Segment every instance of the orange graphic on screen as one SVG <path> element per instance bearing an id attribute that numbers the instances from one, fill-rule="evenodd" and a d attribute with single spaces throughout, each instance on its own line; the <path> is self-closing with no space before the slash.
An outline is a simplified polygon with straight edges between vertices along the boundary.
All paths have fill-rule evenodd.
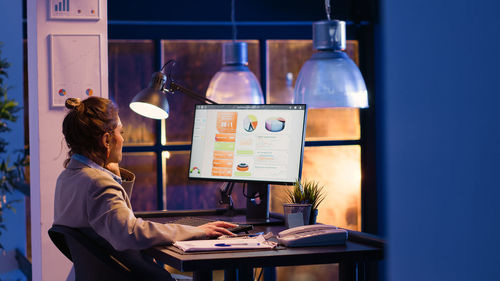
<path id="1" fill-rule="evenodd" d="M 224 159 L 214 159 L 213 162 L 213 167 L 223 168 L 227 168 L 231 169 L 232 167 L 232 163 L 233 163 L 232 159 L 228 160 Z"/>
<path id="2" fill-rule="evenodd" d="M 214 150 L 212 164 L 212 175 L 215 176 L 228 177 L 232 176 L 232 170 L 234 154 L 234 147 L 237 123 L 237 112 L 218 112 L 217 115 L 216 127 L 218 132 L 215 136 Z"/>
<path id="3" fill-rule="evenodd" d="M 218 132 L 223 133 L 236 133 L 237 112 L 218 112 L 217 115 L 217 124 L 216 126 L 218 130 Z"/>
<path id="4" fill-rule="evenodd" d="M 230 151 L 214 151 L 213 156 L 214 159 L 233 159 L 234 155 L 234 152 Z"/>
<path id="5" fill-rule="evenodd" d="M 218 142 L 235 142 L 235 134 L 216 134 L 215 137 L 215 141 Z"/>
<path id="6" fill-rule="evenodd" d="M 248 171 L 249 169 L 249 167 L 247 163 L 239 163 L 237 166 L 237 170 L 240 171 Z"/>
<path id="7" fill-rule="evenodd" d="M 213 176 L 217 176 L 230 177 L 232 175 L 232 171 L 231 169 L 227 169 L 214 167 L 212 169 L 212 174 Z"/>

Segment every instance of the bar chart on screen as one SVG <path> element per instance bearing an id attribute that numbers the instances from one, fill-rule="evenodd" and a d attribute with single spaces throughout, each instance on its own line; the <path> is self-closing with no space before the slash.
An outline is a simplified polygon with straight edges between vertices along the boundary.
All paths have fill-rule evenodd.
<path id="1" fill-rule="evenodd" d="M 50 0 L 50 19 L 57 20 L 99 20 L 100 16 L 99 9 L 100 0 Z"/>

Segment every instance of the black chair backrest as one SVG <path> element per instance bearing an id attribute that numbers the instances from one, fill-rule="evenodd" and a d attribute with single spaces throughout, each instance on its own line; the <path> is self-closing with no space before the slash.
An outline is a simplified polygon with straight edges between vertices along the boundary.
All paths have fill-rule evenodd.
<path id="1" fill-rule="evenodd" d="M 128 281 L 149 280 L 168 281 L 173 280 L 169 272 L 165 270 L 153 262 L 145 259 L 139 251 L 115 251 L 103 238 L 95 239 L 88 235 L 82 230 L 60 225 L 53 225 L 48 232 L 50 237 L 53 242 L 64 255 L 74 263 L 76 281 L 88 281 L 113 280 Z"/>

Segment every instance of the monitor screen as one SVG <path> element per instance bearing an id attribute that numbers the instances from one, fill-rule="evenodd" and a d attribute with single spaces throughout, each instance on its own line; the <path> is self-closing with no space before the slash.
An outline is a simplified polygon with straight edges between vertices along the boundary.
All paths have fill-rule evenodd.
<path id="1" fill-rule="evenodd" d="M 192 145 L 190 157 L 189 178 L 194 179 L 233 181 L 250 181 L 280 184 L 293 184 L 296 180 L 300 179 L 302 164 L 306 116 L 306 106 L 302 104 L 269 105 L 216 104 L 218 105 L 196 105 L 192 138 Z"/>

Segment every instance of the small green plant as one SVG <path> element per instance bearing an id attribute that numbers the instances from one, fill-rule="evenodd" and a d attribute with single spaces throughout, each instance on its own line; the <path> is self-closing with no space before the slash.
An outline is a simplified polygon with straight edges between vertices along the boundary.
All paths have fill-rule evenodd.
<path id="1" fill-rule="evenodd" d="M 23 151 L 18 153 L 17 159 L 13 164 L 9 163 L 9 159 L 2 156 L 0 164 L 0 237 L 6 229 L 3 219 L 3 215 L 5 210 L 15 211 L 13 204 L 20 200 L 8 200 L 7 195 L 12 194 L 15 189 L 26 188 L 24 169 L 24 167 L 28 165 L 27 148 Z M 10 65 L 7 60 L 1 57 L 1 50 L 2 44 L 0 41 L 0 133 L 4 133 L 12 130 L 8 127 L 9 122 L 16 122 L 17 118 L 17 114 L 21 109 L 16 101 L 8 98 L 7 94 L 8 88 L 4 83 L 4 78 L 8 77 L 6 70 Z M 4 138 L 0 137 L 0 154 L 6 153 L 6 147 L 8 143 Z M 4 249 L 3 245 L 0 244 L 0 249 Z"/>
<path id="2" fill-rule="evenodd" d="M 320 204 L 325 198 L 324 186 L 318 182 L 305 179 L 302 182 L 297 180 L 291 190 L 289 188 L 287 191 L 287 203 L 311 204 L 311 210 L 317 210 Z"/>

